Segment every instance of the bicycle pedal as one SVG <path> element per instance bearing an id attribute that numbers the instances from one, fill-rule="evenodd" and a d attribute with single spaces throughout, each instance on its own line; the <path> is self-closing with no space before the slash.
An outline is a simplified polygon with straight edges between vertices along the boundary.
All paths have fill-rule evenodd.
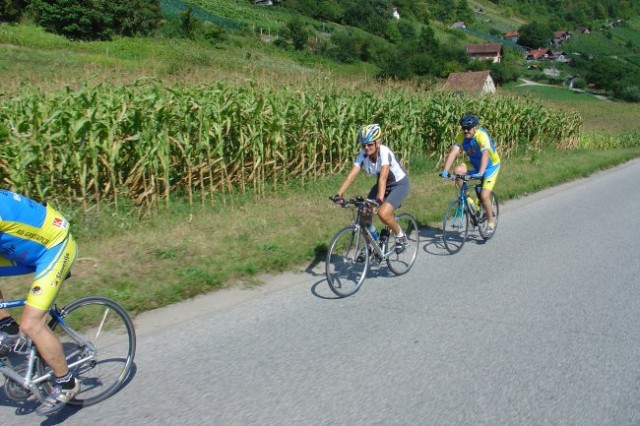
<path id="1" fill-rule="evenodd" d="M 30 341 L 23 337 L 20 337 L 20 338 L 15 344 L 13 347 L 13 353 L 19 354 L 22 355 L 26 355 L 30 352 L 31 346 L 31 345 Z"/>

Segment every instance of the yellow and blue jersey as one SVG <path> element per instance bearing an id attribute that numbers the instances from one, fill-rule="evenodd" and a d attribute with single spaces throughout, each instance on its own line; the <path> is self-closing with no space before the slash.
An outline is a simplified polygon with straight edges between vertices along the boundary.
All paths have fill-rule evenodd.
<path id="1" fill-rule="evenodd" d="M 471 164 L 477 173 L 481 163 L 482 153 L 487 150 L 489 154 L 489 159 L 484 176 L 488 177 L 498 170 L 500 163 L 500 157 L 496 150 L 494 142 L 486 130 L 479 127 L 471 138 L 464 138 L 464 132 L 460 132 L 456 139 L 455 145 L 459 146 L 467 155 Z"/>
<path id="2" fill-rule="evenodd" d="M 0 255 L 17 265 L 35 266 L 47 251 L 64 241 L 69 233 L 69 223 L 61 214 L 54 209 L 23 196 L 6 190 L 0 190 Z"/>

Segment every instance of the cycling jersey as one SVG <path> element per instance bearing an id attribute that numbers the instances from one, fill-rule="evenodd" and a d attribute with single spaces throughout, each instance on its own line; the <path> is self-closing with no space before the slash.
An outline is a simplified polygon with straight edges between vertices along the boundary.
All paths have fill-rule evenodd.
<path id="1" fill-rule="evenodd" d="M 406 175 L 406 173 L 400 164 L 396 159 L 392 151 L 386 145 L 379 145 L 377 160 L 374 164 L 364 150 L 361 150 L 358 154 L 354 162 L 354 165 L 358 166 L 372 176 L 379 176 L 382 166 L 387 165 L 391 168 L 387 179 L 387 185 L 392 185 L 402 180 Z"/>
<path id="2" fill-rule="evenodd" d="M 0 254 L 9 260 L 24 265 L 35 265 L 40 257 L 49 249 L 57 245 L 66 239 L 69 231 L 69 225 L 66 219 L 59 213 L 49 206 L 45 206 L 21 195 L 5 190 L 0 190 Z"/>
<path id="3" fill-rule="evenodd" d="M 487 167 L 484 174 L 484 178 L 488 178 L 494 175 L 499 170 L 500 158 L 495 148 L 494 142 L 486 130 L 482 128 L 478 128 L 472 138 L 464 138 L 464 132 L 460 132 L 457 137 L 455 144 L 462 149 L 466 153 L 475 172 L 479 170 L 481 164 L 482 152 L 487 150 L 489 153 L 489 157 Z"/>
<path id="4" fill-rule="evenodd" d="M 48 309 L 57 295 L 59 285 L 66 277 L 77 255 L 76 243 L 69 233 L 69 223 L 61 214 L 51 207 L 36 202 L 28 198 L 10 191 L 0 190 L 0 276 L 8 276 L 35 272 L 35 278 L 27 298 L 27 305 L 44 310 Z"/>

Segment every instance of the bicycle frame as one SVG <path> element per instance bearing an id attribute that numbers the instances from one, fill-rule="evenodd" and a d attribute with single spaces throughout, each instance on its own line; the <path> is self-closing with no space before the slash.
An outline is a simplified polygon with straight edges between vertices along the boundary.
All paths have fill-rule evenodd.
<path id="1" fill-rule="evenodd" d="M 0 373 L 17 384 L 28 390 L 41 401 L 46 397 L 39 391 L 38 386 L 44 382 L 52 378 L 52 371 L 38 377 L 34 377 L 36 365 L 40 357 L 35 346 L 30 338 L 22 338 L 14 345 L 13 352 L 19 355 L 27 355 L 27 368 L 24 376 L 15 371 L 10 363 L 7 359 L 0 358 Z M 95 348 L 67 325 L 64 319 L 64 313 L 55 306 L 48 311 L 52 321 L 57 322 L 67 335 L 84 348 L 83 352 L 89 355 L 67 365 L 71 369 L 82 364 L 95 357 Z M 26 300 L 23 299 L 0 302 L 0 309 L 8 309 L 25 306 Z M 67 360 L 80 352 L 79 350 L 67 356 Z"/>
<path id="2" fill-rule="evenodd" d="M 457 207 L 452 219 L 452 225 L 454 226 L 458 225 L 458 226 L 462 227 L 463 222 L 465 213 L 469 214 L 469 217 L 471 221 L 473 226 L 477 226 L 476 219 L 474 212 L 472 208 L 467 201 L 467 195 L 469 188 L 467 181 L 471 179 L 466 175 L 456 175 L 451 179 L 454 180 L 458 179 L 462 181 L 458 195 L 458 198 L 460 202 L 459 206 Z M 475 190 L 475 187 L 482 184 L 474 185 L 474 192 L 477 198 L 478 194 Z"/>
<path id="3" fill-rule="evenodd" d="M 380 233 L 380 238 L 382 238 L 384 231 L 385 238 L 383 241 L 375 239 L 368 228 L 369 227 L 363 226 L 363 218 L 370 215 L 365 215 L 366 210 L 370 208 L 365 200 L 360 201 L 358 200 L 349 204 L 356 206 L 356 214 L 352 223 L 355 227 L 356 231 L 364 230 L 366 243 L 368 248 L 371 249 L 377 261 L 381 262 L 387 259 L 387 257 L 395 252 L 393 247 L 389 248 L 388 245 L 388 240 L 391 230 L 389 226 L 385 224 Z M 361 233 L 357 231 L 356 239 L 356 244 L 360 237 Z M 377 243 L 382 242 L 382 245 Z M 344 206 L 347 207 L 349 203 Z"/>

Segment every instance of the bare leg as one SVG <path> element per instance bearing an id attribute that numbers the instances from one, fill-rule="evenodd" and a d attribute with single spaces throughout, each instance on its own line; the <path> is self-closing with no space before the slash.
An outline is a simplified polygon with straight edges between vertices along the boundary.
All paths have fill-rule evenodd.
<path id="1" fill-rule="evenodd" d="M 378 209 L 378 215 L 383 223 L 391 228 L 393 232 L 397 235 L 400 231 L 400 227 L 397 222 L 393 214 L 394 208 L 390 203 L 384 202 Z"/>
<path id="2" fill-rule="evenodd" d="M 61 343 L 57 336 L 53 332 L 45 323 L 47 312 L 32 307 L 27 305 L 24 308 L 21 318 L 21 329 L 26 335 L 32 339 L 40 354 L 48 365 L 52 368 L 53 372 L 56 377 L 62 377 L 68 373 L 68 367 Z"/>
<path id="3" fill-rule="evenodd" d="M 454 173 L 459 175 L 463 175 L 467 174 L 467 169 L 466 164 L 462 163 L 464 164 L 460 164 L 455 168 Z M 460 179 L 456 179 L 456 183 L 459 189 L 460 187 L 461 189 L 462 183 Z M 466 197 L 469 194 L 465 194 Z"/>
<path id="4" fill-rule="evenodd" d="M 488 224 L 492 224 L 494 221 L 494 217 L 492 209 L 491 200 L 491 196 L 490 198 L 491 191 L 487 189 L 482 189 L 481 194 L 481 199 L 486 215 Z"/>

